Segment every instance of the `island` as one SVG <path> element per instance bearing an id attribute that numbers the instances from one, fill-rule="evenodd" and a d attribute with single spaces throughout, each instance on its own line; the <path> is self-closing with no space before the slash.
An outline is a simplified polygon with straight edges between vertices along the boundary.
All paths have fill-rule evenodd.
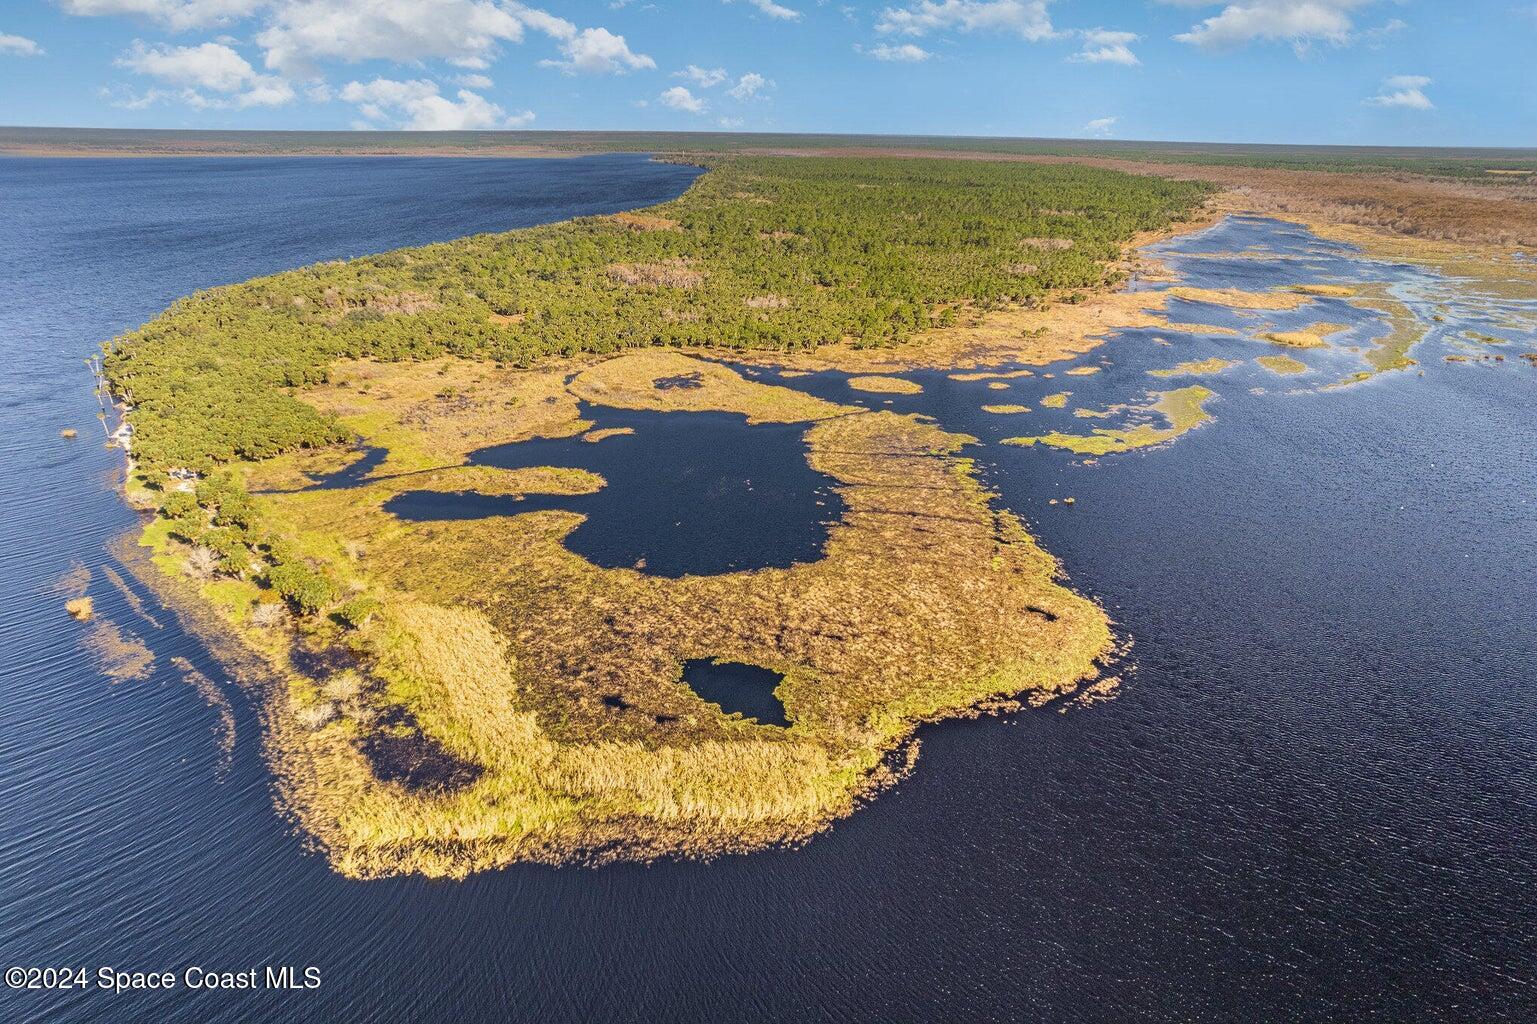
<path id="1" fill-rule="evenodd" d="M 1292 283 L 1262 294 L 1212 288 L 1121 289 L 1132 274 L 1158 279 L 1143 247 L 1233 212 L 1233 195 L 1198 177 L 1071 162 L 876 155 L 690 153 L 706 170 L 680 199 L 651 208 L 311 266 L 191 296 L 106 347 L 101 371 L 127 422 L 128 497 L 148 513 L 140 540 L 158 589 L 175 596 L 217 653 L 260 668 L 266 747 L 284 807 L 340 873 L 360 878 L 406 873 L 454 878 L 517 861 L 563 863 L 715 855 L 805 841 L 914 768 L 922 723 L 1025 706 L 1112 681 L 1119 640 L 1105 609 L 1071 587 L 1058 563 L 987 486 L 967 450 L 977 441 L 900 405 L 925 393 L 912 372 L 937 369 L 987 395 L 1065 375 L 1096 386 L 1114 367 L 1069 364 L 1120 331 L 1192 331 L 1228 345 L 1254 344 L 1233 327 L 1171 320 L 1171 303 L 1247 315 L 1304 313 L 1321 302 L 1383 311 L 1395 326 L 1347 384 L 1408 367 L 1415 335 L 1406 306 L 1386 290 Z M 809 556 L 707 572 L 585 557 L 573 549 L 614 482 L 591 461 L 676 420 L 793 446 L 796 467 L 825 492 Z M 1127 426 L 1004 440 L 1073 457 L 1165 445 L 1212 418 L 1210 388 L 1194 385 L 1075 414 L 1130 417 Z M 1155 376 L 1219 374 L 1240 359 L 1189 359 Z M 844 375 L 835 397 L 798 385 L 829 371 Z M 1335 323 L 1315 316 L 1309 335 L 1331 353 Z M 1035 405 L 1063 414 L 1075 392 L 1058 388 Z M 988 413 L 1025 413 L 1029 405 L 993 402 Z M 1258 336 L 1293 347 L 1291 331 Z"/>

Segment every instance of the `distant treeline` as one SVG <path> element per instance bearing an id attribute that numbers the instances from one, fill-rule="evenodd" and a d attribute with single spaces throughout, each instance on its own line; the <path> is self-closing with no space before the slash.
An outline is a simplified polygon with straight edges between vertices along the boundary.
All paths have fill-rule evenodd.
<path id="1" fill-rule="evenodd" d="M 723 157 L 679 199 L 633 216 L 596 217 L 313 266 L 193 295 L 110 345 L 104 368 L 114 392 L 131 402 L 136 456 L 145 469 L 197 468 L 344 440 L 340 426 L 294 396 L 295 389 L 326 380 L 328 364 L 340 357 L 418 359 L 450 354 L 527 366 L 543 357 L 661 345 L 797 350 L 848 338 L 861 345 L 886 345 L 951 317 L 954 306 L 1023 302 L 1107 282 L 1122 243 L 1138 231 L 1162 227 L 1200 202 L 1205 186 L 1081 167 L 909 159 L 823 159 Z"/>
<path id="2" fill-rule="evenodd" d="M 140 154 L 278 155 L 443 154 L 486 155 L 533 149 L 554 153 L 637 152 L 674 153 L 733 153 L 787 150 L 865 149 L 1114 158 L 1141 161 L 1353 172 L 1397 172 L 1504 182 L 1525 180 L 1502 172 L 1521 171 L 1537 174 L 1537 149 L 1286 145 L 1079 139 L 793 133 L 558 131 L 539 130 L 419 132 L 248 131 L 0 127 L 0 153 L 56 152 L 87 155 Z"/>

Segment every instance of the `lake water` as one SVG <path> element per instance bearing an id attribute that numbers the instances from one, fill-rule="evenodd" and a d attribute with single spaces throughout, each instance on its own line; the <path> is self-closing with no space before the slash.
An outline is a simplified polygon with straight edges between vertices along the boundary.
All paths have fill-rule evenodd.
<path id="1" fill-rule="evenodd" d="M 1322 392 L 1354 359 L 1337 351 L 1299 353 L 1317 372 L 1290 382 L 1247 364 L 1219 378 L 1177 378 L 1154 386 L 1211 385 L 1215 420 L 1166 447 L 1098 460 L 995 442 L 1040 428 L 1085 431 L 1102 422 L 1036 407 L 1043 393 L 1073 389 L 1073 405 L 1102 412 L 1152 387 L 1144 371 L 1179 360 L 1270 351 L 1244 338 L 1127 332 L 1085 360 L 1105 366 L 1095 377 L 1014 379 L 1007 390 L 921 373 L 922 396 L 853 393 L 837 374 L 786 382 L 844 400 L 933 414 L 945 428 L 975 434 L 987 479 L 1134 641 L 1127 682 L 1112 702 L 927 728 L 916 774 L 807 847 L 715 861 L 583 869 L 520 867 L 455 882 L 341 880 L 274 812 L 254 709 L 194 640 L 130 578 L 119 591 L 105 545 L 135 524 L 115 494 L 119 456 L 101 447 L 84 356 L 189 290 L 313 261 L 655 201 L 682 190 L 695 172 L 627 156 L 553 162 L 424 160 L 0 160 L 0 510 L 0 964 L 137 970 L 317 966 L 324 981 L 313 992 L 0 993 L 0 1019 L 65 1021 L 1106 1021 L 1278 1020 L 1525 1021 L 1537 1016 L 1537 688 L 1536 371 L 1522 362 L 1446 364 L 1459 342 L 1444 324 L 1416 353 L 1424 368 Z M 1360 276 L 1359 258 L 1272 225 L 1239 221 L 1171 247 L 1171 263 L 1196 284 L 1272 280 L 1257 262 L 1227 259 L 1257 237 L 1319 279 Z M 106 680 L 54 585 L 81 563 L 100 611 L 155 655 L 139 679 Z M 1415 271 L 1375 268 L 1422 311 L 1532 339 Z M 1021 402 L 1037 411 L 1016 416 L 982 413 L 981 404 Z M 1232 315 L 1197 303 L 1175 319 Z"/>

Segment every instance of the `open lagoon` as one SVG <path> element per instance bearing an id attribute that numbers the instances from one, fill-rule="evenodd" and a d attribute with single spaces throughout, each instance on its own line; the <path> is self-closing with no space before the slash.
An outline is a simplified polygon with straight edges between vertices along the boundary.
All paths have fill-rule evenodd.
<path id="1" fill-rule="evenodd" d="M 342 879 L 275 812 L 255 703 L 108 551 L 137 521 L 118 496 L 122 453 L 103 447 L 85 357 L 191 290 L 322 260 L 653 203 L 682 191 L 698 171 L 620 155 L 567 160 L 345 159 L 0 160 L 0 510 L 0 963 L 10 966 L 232 971 L 286 964 L 320 969 L 319 989 L 222 993 L 6 992 L 5 1019 L 79 1021 L 933 1021 L 1530 1021 L 1537 1010 L 1537 583 L 1537 368 L 1514 357 L 1534 346 L 1531 309 L 1412 268 L 1382 266 L 1283 223 L 1238 217 L 1158 250 L 1186 287 L 1264 290 L 1279 284 L 1386 282 L 1376 308 L 1325 295 L 1300 309 L 1247 311 L 1176 299 L 1168 318 L 1188 328 L 1127 330 L 1076 363 L 1097 372 L 957 380 L 942 371 L 906 374 L 921 394 L 862 394 L 837 373 L 758 377 L 845 403 L 932 415 L 943 429 L 973 434 L 984 477 L 1132 642 L 1115 699 L 925 728 L 914 775 L 806 847 L 695 863 L 506 869 L 452 881 Z M 634 430 L 597 441 L 536 442 L 480 453 L 486 464 L 598 468 L 637 513 L 627 519 L 600 494 L 541 499 L 591 515 L 569 544 L 594 561 L 681 576 L 811 560 L 840 501 L 799 457 L 798 431 L 717 414 L 602 412 L 596 427 Z M 1166 445 L 1087 459 L 1057 446 L 1000 442 L 1133 427 L 1149 392 L 1199 385 L 1211 419 Z M 778 703 L 740 666 L 695 666 L 700 693 L 771 723 Z M 1337 389 L 1394 330 L 1394 313 L 1428 330 L 1410 367 Z M 1338 327 L 1326 347 L 1278 348 L 1256 338 L 1320 326 Z M 63 614 L 63 593 L 86 587 L 100 620 L 84 627 Z M 412 515 L 488 514 L 422 491 Z M 1208 359 L 1236 365 L 1166 378 L 1148 373 Z M 1284 375 L 1253 360 L 1283 351 L 1304 368 Z"/>

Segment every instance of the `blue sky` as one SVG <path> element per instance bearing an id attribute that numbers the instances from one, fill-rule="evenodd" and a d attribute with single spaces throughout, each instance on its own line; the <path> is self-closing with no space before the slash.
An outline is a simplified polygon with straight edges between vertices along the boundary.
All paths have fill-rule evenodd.
<path id="1" fill-rule="evenodd" d="M 350 128 L 737 129 L 1317 143 L 1537 146 L 1537 2 L 1425 0 L 1130 0 L 894 0 L 878 3 L 801 0 L 553 0 L 541 6 L 502 0 L 9 0 L 0 7 L 0 123 L 11 125 L 341 129 Z"/>

